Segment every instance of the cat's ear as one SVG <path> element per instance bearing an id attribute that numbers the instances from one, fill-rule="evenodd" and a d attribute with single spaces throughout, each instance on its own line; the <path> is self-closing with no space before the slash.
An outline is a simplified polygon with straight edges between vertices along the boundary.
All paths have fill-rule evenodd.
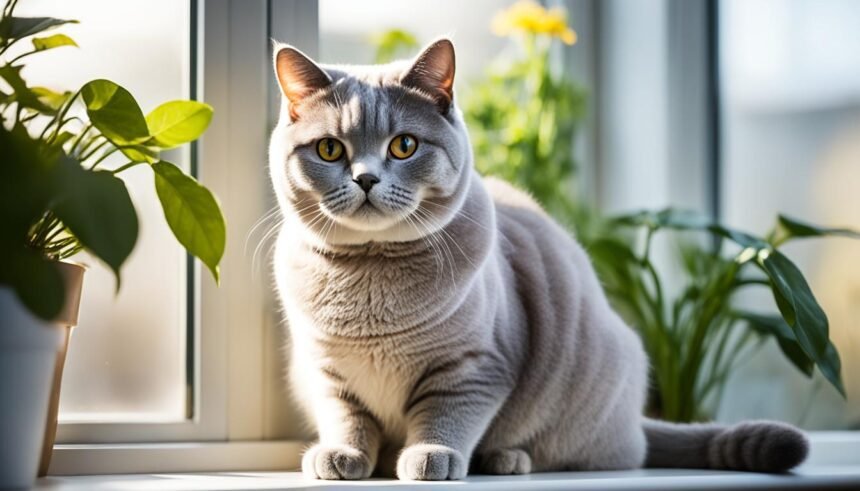
<path id="1" fill-rule="evenodd" d="M 448 39 L 443 38 L 432 43 L 417 56 L 412 65 L 404 74 L 400 81 L 403 85 L 417 89 L 431 96 L 443 114 L 447 113 L 453 100 L 453 89 L 455 70 L 455 52 L 452 42 Z"/>
<path id="2" fill-rule="evenodd" d="M 291 116 L 295 119 L 294 109 L 304 98 L 313 93 L 328 86 L 332 81 L 328 74 L 302 52 L 290 46 L 283 45 L 277 47 L 274 61 L 276 74 L 283 94 L 291 103 Z"/>

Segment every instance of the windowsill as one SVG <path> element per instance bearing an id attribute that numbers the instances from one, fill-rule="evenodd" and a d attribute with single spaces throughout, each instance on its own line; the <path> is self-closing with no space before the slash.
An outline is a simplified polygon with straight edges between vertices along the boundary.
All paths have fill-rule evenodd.
<path id="1" fill-rule="evenodd" d="M 394 480 L 378 480 L 353 482 L 305 480 L 299 472 L 278 472 L 155 474 L 85 476 L 56 476 L 40 479 L 34 489 L 56 491 L 111 490 L 120 491 L 129 490 L 140 491 L 170 489 L 180 489 L 184 491 L 209 490 L 246 490 L 303 489 L 325 487 L 340 489 L 350 488 L 387 487 L 402 489 L 415 489 L 429 487 L 436 489 L 460 489 L 464 487 L 477 490 L 518 490 L 541 489 L 602 490 L 635 489 L 639 490 L 706 489 L 802 489 L 853 488 L 860 487 L 860 465 L 840 466 L 806 465 L 791 474 L 772 475 L 716 471 L 661 469 L 607 472 L 555 473 L 535 474 L 524 476 L 477 476 L 454 482 L 402 482 Z"/>

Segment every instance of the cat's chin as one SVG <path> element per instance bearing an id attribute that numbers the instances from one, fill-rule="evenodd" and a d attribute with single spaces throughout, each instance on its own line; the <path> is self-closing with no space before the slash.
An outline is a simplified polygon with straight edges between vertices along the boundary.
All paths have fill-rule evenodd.
<path id="1" fill-rule="evenodd" d="M 341 226 L 359 233 L 374 232 L 383 232 L 395 226 L 401 219 L 396 216 L 391 216 L 384 213 L 375 208 L 369 207 L 365 208 L 365 204 L 354 213 L 349 216 L 343 217 L 338 217 L 336 220 Z"/>

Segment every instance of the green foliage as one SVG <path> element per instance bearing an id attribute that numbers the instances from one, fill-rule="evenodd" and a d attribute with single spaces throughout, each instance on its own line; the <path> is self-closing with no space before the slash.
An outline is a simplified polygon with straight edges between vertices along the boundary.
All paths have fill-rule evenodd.
<path id="1" fill-rule="evenodd" d="M 164 149 L 173 148 L 197 139 L 207 128 L 211 120 L 213 112 L 212 107 L 204 103 L 193 101 L 172 101 L 160 105 L 145 118 L 150 136 L 150 143 Z"/>
<path id="2" fill-rule="evenodd" d="M 568 80 L 553 74 L 550 65 L 550 39 L 536 35 L 526 35 L 516 38 L 521 42 L 522 56 L 507 66 L 490 71 L 485 79 L 474 84 L 465 100 L 464 111 L 475 153 L 475 165 L 485 175 L 495 175 L 526 189 L 551 213 L 572 229 L 583 212 L 577 207 L 572 180 L 577 168 L 573 157 L 575 131 L 585 112 L 585 92 Z"/>
<path id="3" fill-rule="evenodd" d="M 121 267 L 134 249 L 138 233 L 138 218 L 121 174 L 132 167 L 144 165 L 153 170 L 156 188 L 167 222 L 179 242 L 210 269 L 217 282 L 219 276 L 218 267 L 225 248 L 226 232 L 223 216 L 213 193 L 173 165 L 160 160 L 159 152 L 196 140 L 208 127 L 214 110 L 208 105 L 194 101 L 172 101 L 162 104 L 146 117 L 130 92 L 109 80 L 91 80 L 74 93 L 29 86 L 21 75 L 21 60 L 48 49 L 78 45 L 64 34 L 31 38 L 33 49 L 7 61 L 4 56 L 9 48 L 25 38 L 74 21 L 49 18 L 14 18 L 15 0 L 4 6 L 0 20 L 0 77 L 12 92 L 0 92 L 0 231 L 0 253 L 5 265 L 0 271 L 0 284 L 12 287 L 24 304 L 37 316 L 51 320 L 64 304 L 62 281 L 54 262 L 86 250 L 113 269 L 119 289 Z M 111 155 L 123 155 L 128 162 L 112 170 L 98 168 Z M 82 102 L 87 117 L 69 115 L 71 109 Z"/>
<path id="4" fill-rule="evenodd" d="M 110 172 L 104 171 L 90 171 L 83 168 L 78 161 L 65 157 L 59 161 L 54 173 L 56 194 L 50 207 L 52 213 L 67 229 L 80 245 L 104 261 L 116 273 L 118 289 L 120 268 L 131 253 L 137 240 L 138 230 L 137 216 L 125 184 Z"/>
<path id="5" fill-rule="evenodd" d="M 655 387 L 650 395 L 649 408 L 652 413 L 665 419 L 679 421 L 707 419 L 717 405 L 728 377 L 745 356 L 751 356 L 764 339 L 773 338 L 789 361 L 806 376 L 811 376 L 814 366 L 844 396 L 839 355 L 829 339 L 828 320 L 800 271 L 778 248 L 790 238 L 832 235 L 857 235 L 851 230 L 813 227 L 781 215 L 776 230 L 764 238 L 725 227 L 693 212 L 668 209 L 657 212 L 647 211 L 616 217 L 610 221 L 616 237 L 602 237 L 587 245 L 604 286 L 614 305 L 630 324 L 640 332 L 651 361 Z M 719 240 L 720 246 L 711 251 L 688 245 L 679 252 L 687 274 L 680 294 L 674 299 L 664 297 L 666 280 L 653 264 L 649 253 L 655 233 L 667 231 L 700 233 Z M 742 289 L 755 286 L 768 288 L 776 299 L 779 315 L 738 312 L 732 308 L 733 296 Z M 633 245 L 636 234 L 646 236 L 641 254 Z M 725 240 L 735 243 L 736 253 L 726 256 L 723 252 Z M 624 238 L 625 229 L 637 232 Z"/>
<path id="6" fill-rule="evenodd" d="M 217 201 L 209 190 L 184 173 L 175 165 L 161 160 L 151 166 L 155 172 L 155 186 L 169 226 L 180 243 L 190 251 L 195 251 L 195 255 L 208 267 L 218 282 L 219 276 L 218 264 L 225 248 L 226 225 L 219 211 Z"/>

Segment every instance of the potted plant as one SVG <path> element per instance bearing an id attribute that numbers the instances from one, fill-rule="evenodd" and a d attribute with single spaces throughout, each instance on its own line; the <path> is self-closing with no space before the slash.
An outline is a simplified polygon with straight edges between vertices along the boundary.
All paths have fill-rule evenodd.
<path id="1" fill-rule="evenodd" d="M 76 324 L 84 267 L 68 260 L 84 249 L 113 270 L 119 290 L 121 267 L 137 243 L 138 219 L 122 177 L 130 167 L 145 166 L 152 170 L 155 188 L 169 226 L 179 243 L 206 265 L 218 282 L 218 266 L 225 247 L 225 223 L 218 204 L 211 192 L 172 163 L 160 159 L 160 152 L 195 140 L 206 130 L 213 113 L 211 106 L 195 101 L 172 101 L 164 103 L 145 116 L 129 91 L 108 80 L 92 80 L 73 92 L 61 92 L 28 85 L 22 76 L 25 60 L 46 50 L 77 45 L 64 34 L 43 35 L 39 33 L 74 21 L 50 18 L 27 18 L 14 16 L 16 0 L 8 1 L 0 17 L 0 219 L 0 488 L 29 486 L 36 475 L 40 455 L 45 448 L 43 471 L 47 469 L 54 436 L 62 366 L 70 327 Z M 10 47 L 27 40 L 32 46 L 9 60 Z M 105 160 L 112 155 L 121 156 L 126 163 L 108 168 Z"/>
<path id="2" fill-rule="evenodd" d="M 668 209 L 657 212 L 644 211 L 607 219 L 604 233 L 586 244 L 606 291 L 613 305 L 640 334 L 651 362 L 653 383 L 647 409 L 652 416 L 676 422 L 704 421 L 714 417 L 729 377 L 745 358 L 753 355 L 766 339 L 773 338 L 787 360 L 806 376 L 811 378 L 816 367 L 828 382 L 844 397 L 839 354 L 829 338 L 828 319 L 800 270 L 780 249 L 788 241 L 832 235 L 859 238 L 860 233 L 848 229 L 819 227 L 782 215 L 771 232 L 762 237 L 720 225 L 697 213 L 681 210 Z M 681 231 L 705 235 L 711 244 L 709 248 L 687 244 L 680 247 L 678 256 L 686 272 L 675 296 L 670 296 L 666 287 L 670 280 L 658 270 L 651 258 L 651 246 L 655 235 L 667 231 Z M 732 301 L 736 293 L 757 287 L 770 289 L 778 311 L 772 314 L 739 310 Z"/>

